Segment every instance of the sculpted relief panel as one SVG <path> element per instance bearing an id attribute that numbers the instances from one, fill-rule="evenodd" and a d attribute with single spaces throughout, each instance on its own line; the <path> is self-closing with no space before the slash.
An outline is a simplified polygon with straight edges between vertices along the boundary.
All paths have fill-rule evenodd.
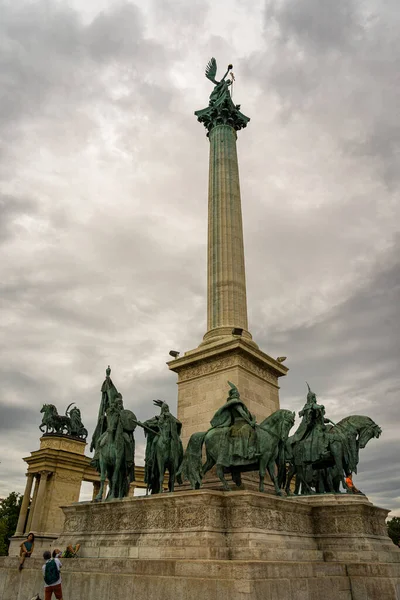
<path id="1" fill-rule="evenodd" d="M 179 372 L 179 382 L 181 382 L 214 373 L 237 366 L 244 368 L 253 374 L 277 386 L 277 377 L 267 368 L 258 363 L 238 354 L 234 354 L 217 360 L 213 359 L 202 361 L 193 366 L 189 366 L 183 369 Z"/>

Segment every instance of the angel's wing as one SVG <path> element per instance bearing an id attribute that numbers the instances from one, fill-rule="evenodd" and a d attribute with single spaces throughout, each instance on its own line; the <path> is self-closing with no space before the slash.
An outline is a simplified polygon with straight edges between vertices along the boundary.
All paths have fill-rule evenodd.
<path id="1" fill-rule="evenodd" d="M 216 84 L 218 83 L 215 79 L 215 78 L 217 71 L 217 65 L 216 61 L 214 57 L 212 57 L 208 63 L 206 67 L 205 72 L 206 77 L 214 83 Z"/>

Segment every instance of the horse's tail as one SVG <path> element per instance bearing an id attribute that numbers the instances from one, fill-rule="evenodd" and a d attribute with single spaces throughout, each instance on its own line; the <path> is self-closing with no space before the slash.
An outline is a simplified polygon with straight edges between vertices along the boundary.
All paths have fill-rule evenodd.
<path id="1" fill-rule="evenodd" d="M 202 446 L 207 432 L 193 433 L 190 439 L 177 474 L 177 479 L 185 480 L 189 480 L 192 488 L 197 489 L 200 487 L 203 475 L 202 470 Z"/>

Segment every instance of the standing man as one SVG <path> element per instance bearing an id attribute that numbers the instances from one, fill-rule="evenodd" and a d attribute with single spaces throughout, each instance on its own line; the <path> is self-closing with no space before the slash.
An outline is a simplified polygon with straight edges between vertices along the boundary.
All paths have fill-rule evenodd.
<path id="1" fill-rule="evenodd" d="M 45 600 L 51 600 L 54 592 L 56 600 L 62 600 L 61 570 L 62 564 L 58 558 L 52 558 L 50 551 L 45 551 L 43 555 L 44 560 L 46 561 L 42 568 L 44 579 Z"/>

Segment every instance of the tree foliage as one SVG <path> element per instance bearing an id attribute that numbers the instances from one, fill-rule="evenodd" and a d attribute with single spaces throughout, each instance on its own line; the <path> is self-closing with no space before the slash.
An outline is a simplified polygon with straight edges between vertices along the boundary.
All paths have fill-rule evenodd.
<path id="1" fill-rule="evenodd" d="M 8 497 L 0 500 L 0 557 L 8 554 L 9 538 L 15 533 L 22 501 L 22 495 L 15 492 L 11 492 Z"/>
<path id="2" fill-rule="evenodd" d="M 400 541 L 400 517 L 394 517 L 388 521 L 387 522 L 388 535 L 392 540 L 394 544 L 399 545 Z"/>

